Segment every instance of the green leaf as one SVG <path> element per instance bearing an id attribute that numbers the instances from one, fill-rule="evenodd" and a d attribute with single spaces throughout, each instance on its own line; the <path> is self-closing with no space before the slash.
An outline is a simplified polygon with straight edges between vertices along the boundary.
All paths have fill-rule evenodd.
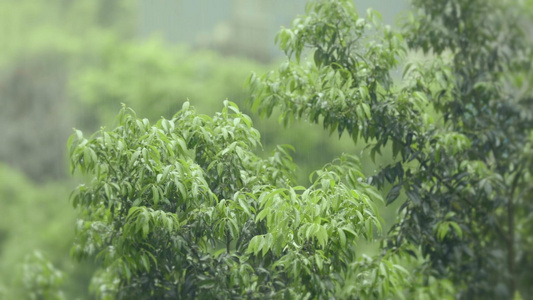
<path id="1" fill-rule="evenodd" d="M 395 201 L 396 200 L 400 194 L 401 189 L 402 187 L 402 183 L 400 183 L 391 188 L 391 189 L 387 195 L 386 200 L 386 205 L 388 205 Z"/>
<path id="2" fill-rule="evenodd" d="M 249 217 L 252 217 L 252 215 L 248 207 L 249 207 L 249 204 L 245 202 L 242 198 L 238 198 L 238 203 L 239 201 L 240 206 Z"/>
<path id="3" fill-rule="evenodd" d="M 450 223 L 448 222 L 443 222 L 438 225 L 437 234 L 437 236 L 440 241 L 443 241 L 449 230 Z"/>
<path id="4" fill-rule="evenodd" d="M 125 272 L 126 278 L 128 281 L 128 283 L 131 279 L 131 275 L 132 277 L 131 271 L 127 264 L 123 262 L 122 265 L 123 269 L 122 267 L 124 274 Z"/>
<path id="5" fill-rule="evenodd" d="M 147 257 L 148 256 L 142 255 L 141 256 L 141 261 L 143 266 L 147 272 L 150 272 L 150 263 Z"/>
<path id="6" fill-rule="evenodd" d="M 155 207 L 157 207 L 159 200 L 160 195 L 159 194 L 158 188 L 156 186 L 152 185 L 151 189 L 152 189 L 153 202 Z"/>
<path id="7" fill-rule="evenodd" d="M 339 236 L 340 244 L 342 248 L 346 247 L 346 236 L 343 229 L 341 228 L 337 228 L 337 231 Z"/>
<path id="8" fill-rule="evenodd" d="M 450 220 L 449 225 L 453 227 L 456 233 L 461 240 L 463 237 L 463 233 L 461 228 L 460 227 L 456 222 L 451 221 Z"/>
<path id="9" fill-rule="evenodd" d="M 318 240 L 318 241 L 322 248 L 325 248 L 326 245 L 328 240 L 328 235 L 327 231 L 324 226 L 316 225 L 319 227 L 317 233 L 316 231 L 316 236 Z"/>
<path id="10" fill-rule="evenodd" d="M 263 220 L 267 215 L 270 211 L 269 209 L 262 209 L 257 215 L 255 220 L 257 221 L 255 222 L 259 222 Z"/>

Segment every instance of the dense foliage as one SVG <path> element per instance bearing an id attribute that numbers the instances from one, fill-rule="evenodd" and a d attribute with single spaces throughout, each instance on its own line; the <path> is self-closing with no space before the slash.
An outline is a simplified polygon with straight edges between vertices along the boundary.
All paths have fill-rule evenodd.
<path id="1" fill-rule="evenodd" d="M 135 1 L 103 1 L 24 0 L 20 1 L 0 1 L 0 27 L 5 29 L 0 38 L 0 44 L 7 46 L 0 49 L 0 124 L 3 129 L 0 135 L 0 160 L 9 166 L 0 165 L 0 203 L 5 214 L 0 221 L 0 299 L 23 299 L 24 286 L 36 284 L 23 280 L 40 278 L 36 273 L 23 277 L 14 274 L 39 268 L 21 268 L 25 257 L 37 249 L 64 274 L 62 289 L 66 299 L 88 299 L 87 286 L 94 269 L 93 257 L 82 264 L 71 262 L 68 254 L 73 235 L 73 225 L 76 213 L 70 208 L 66 199 L 76 180 L 64 176 L 68 173 L 65 144 L 73 126 L 88 131 L 93 131 L 103 125 L 112 125 L 113 118 L 122 101 L 154 122 L 161 116 L 171 117 L 189 97 L 199 112 L 212 114 L 221 107 L 225 97 L 242 105 L 246 96 L 243 84 L 250 71 L 265 72 L 266 67 L 245 59 L 225 57 L 214 52 L 193 50 L 184 46 L 172 47 L 155 39 L 132 41 L 131 36 L 135 29 Z M 258 148 L 257 155 L 267 156 L 276 144 L 290 143 L 303 150 L 293 154 L 294 161 L 300 164 L 296 174 L 299 183 L 307 182 L 308 173 L 329 161 L 336 155 L 352 148 L 349 139 L 337 142 L 313 125 L 303 124 L 284 131 L 275 119 L 261 121 L 256 116 L 253 124 L 262 132 L 261 139 L 264 149 Z M 369 169 L 368 164 L 363 163 L 363 169 Z"/>
<path id="2" fill-rule="evenodd" d="M 48 299 L 59 300 L 66 299 L 61 289 L 64 277 L 63 273 L 55 268 L 52 263 L 47 260 L 40 252 L 34 252 L 33 254 L 26 257 L 24 265 L 22 266 L 20 279 L 18 283 L 23 292 L 17 296 L 22 297 L 26 297 L 31 300 Z"/>
<path id="3" fill-rule="evenodd" d="M 152 126 L 147 119 L 137 119 L 131 109 L 123 108 L 118 126 L 114 131 L 102 130 L 87 141 L 79 131 L 70 140 L 70 150 L 73 167 L 95 176 L 89 185 L 80 185 L 72 195 L 73 204 L 81 210 L 83 218 L 78 223 L 77 243 L 72 255 L 82 258 L 97 252 L 104 268 L 95 280 L 95 288 L 101 296 L 113 295 L 119 298 L 164 298 L 185 297 L 212 298 L 348 297 L 352 294 L 383 297 L 400 291 L 409 273 L 386 255 L 376 260 L 357 257 L 356 242 L 360 237 L 373 241 L 373 230 L 381 225 L 373 202 L 381 198 L 366 182 L 356 157 L 344 156 L 313 174 L 311 187 L 294 186 L 293 163 L 285 148 L 279 147 L 271 158 L 261 159 L 251 151 L 259 144 L 259 134 L 251 125 L 251 120 L 240 112 L 234 104 L 226 101 L 223 110 L 212 118 L 195 113 L 188 103 L 170 120 L 162 119 Z M 363 282 L 355 283 L 355 276 Z"/>
<path id="4" fill-rule="evenodd" d="M 305 118 L 341 135 L 345 131 L 356 141 L 361 138 L 372 143 L 370 154 L 372 158 L 389 142 L 398 161 L 383 167 L 380 173 L 371 177 L 371 182 L 381 188 L 386 182 L 394 185 L 387 197 L 387 203 L 392 203 L 402 191 L 409 198 L 402 204 L 400 220 L 391 232 L 388 248 L 393 249 L 407 243 L 420 246 L 423 255 L 429 257 L 430 273 L 453 281 L 458 289 L 457 298 L 510 298 L 519 290 L 523 295 L 531 294 L 529 266 L 532 254 L 527 236 L 532 232 L 524 229 L 531 221 L 527 185 L 530 176 L 524 151 L 533 126 L 533 112 L 531 108 L 531 90 L 524 90 L 531 64 L 531 41 L 524 35 L 523 26 L 526 22 L 519 3 L 510 1 L 412 1 L 416 11 L 404 23 L 407 48 L 401 35 L 379 24 L 378 16 L 371 12 L 370 19 L 375 26 L 358 17 L 350 1 L 311 1 L 306 15 L 295 20 L 292 28 L 282 30 L 278 36 L 280 46 L 290 58 L 277 71 L 258 78 L 252 75 L 253 106 L 262 113 L 268 115 L 278 106 L 288 120 Z M 406 50 L 422 50 L 429 55 L 427 62 L 406 64 L 402 85 L 393 84 L 389 75 Z M 302 58 L 306 53 L 313 56 L 309 61 Z M 429 112 L 437 112 L 438 119 L 432 118 Z"/>
<path id="5" fill-rule="evenodd" d="M 286 126 L 302 119 L 322 124 L 326 130 L 369 143 L 365 159 L 383 156 L 382 149 L 391 146 L 393 162 L 385 164 L 376 175 L 364 176 L 359 158 L 347 154 L 311 174 L 309 186 L 298 186 L 295 181 L 294 164 L 285 147 L 278 147 L 271 157 L 262 158 L 253 151 L 260 146 L 260 134 L 235 104 L 225 101 L 222 111 L 211 117 L 198 113 L 187 103 L 170 119 L 163 118 L 153 124 L 147 119 L 137 118 L 132 109 L 122 108 L 116 129 L 102 129 L 88 139 L 78 130 L 69 141 L 71 165 L 92 179 L 74 190 L 71 200 L 80 213 L 73 256 L 80 259 L 95 255 L 102 266 L 93 279 L 93 291 L 103 299 L 220 298 L 304 298 L 378 299 L 397 298 L 434 299 L 457 298 L 466 299 L 509 298 L 530 294 L 533 220 L 530 212 L 533 124 L 528 72 L 532 55 L 530 41 L 522 31 L 521 3 L 502 1 L 414 1 L 415 12 L 404 21 L 403 34 L 381 25 L 379 14 L 373 11 L 361 19 L 350 0 L 321 0 L 309 2 L 306 13 L 295 20 L 291 29 L 283 29 L 276 39 L 289 58 L 277 71 L 249 78 L 253 110 L 270 117 L 277 107 Z M 389 183 L 392 187 L 384 199 L 389 205 L 404 195 L 397 223 L 385 237 L 381 232 L 382 223 L 376 207 Z M 400 83 L 392 80 L 391 74 L 409 51 L 424 51 L 427 60 L 406 64 Z M 370 243 L 380 240 L 381 252 L 373 256 L 364 255 L 357 243 L 365 240 Z M 94 75 L 87 80 L 106 85 Z"/>

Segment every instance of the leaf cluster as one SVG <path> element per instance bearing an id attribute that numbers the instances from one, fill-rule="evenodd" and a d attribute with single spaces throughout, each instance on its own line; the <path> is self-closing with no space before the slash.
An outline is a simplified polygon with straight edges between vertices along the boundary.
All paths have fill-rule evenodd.
<path id="1" fill-rule="evenodd" d="M 393 185 L 386 198 L 388 204 L 394 202 L 403 192 L 408 200 L 401 205 L 398 223 L 392 228 L 388 247 L 400 247 L 406 243 L 420 246 L 423 254 L 429 258 L 429 273 L 441 278 L 450 278 L 460 290 L 456 297 L 509 297 L 519 290 L 526 294 L 525 274 L 518 271 L 517 263 L 527 254 L 527 246 L 517 241 L 524 239 L 516 231 L 528 218 L 518 212 L 526 209 L 525 190 L 519 186 L 526 181 L 524 148 L 533 127 L 529 94 L 516 92 L 524 89 L 516 85 L 531 66 L 531 47 L 522 30 L 524 15 L 509 1 L 412 1 L 416 12 L 404 21 L 404 34 L 394 32 L 380 23 L 376 13 L 369 11 L 366 19 L 360 19 L 351 1 L 309 1 L 306 15 L 296 18 L 291 29 L 282 29 L 277 39 L 280 47 L 287 53 L 288 59 L 279 69 L 259 77 L 254 74 L 249 78 L 253 108 L 260 113 L 269 116 L 276 107 L 280 109 L 286 120 L 306 119 L 340 135 L 347 132 L 355 142 L 362 139 L 369 145 L 372 160 L 388 142 L 392 146 L 394 163 L 384 166 L 378 174 L 369 178 L 378 188 Z M 389 75 L 408 50 L 415 51 L 421 49 L 432 58 L 427 63 L 417 62 L 406 64 L 401 84 L 393 84 Z"/>
<path id="2" fill-rule="evenodd" d="M 101 130 L 88 139 L 78 130 L 69 141 L 72 170 L 78 169 L 92 177 L 90 183 L 80 185 L 71 195 L 72 204 L 80 210 L 81 217 L 77 226 L 77 241 L 72 251 L 74 257 L 81 259 L 94 255 L 102 262 L 102 271 L 95 278 L 95 291 L 100 297 L 139 298 L 211 297 L 216 298 L 278 298 L 283 297 L 326 298 L 336 296 L 350 298 L 356 294 L 372 298 L 382 298 L 399 292 L 404 284 L 407 271 L 384 255 L 373 259 L 357 257 L 356 243 L 359 239 L 374 240 L 374 230 L 381 230 L 381 222 L 374 203 L 382 199 L 365 181 L 358 158 L 345 156 L 311 175 L 312 185 L 307 188 L 294 185 L 294 166 L 286 147 L 279 147 L 270 158 L 259 158 L 252 150 L 259 145 L 260 134 L 252 127 L 251 119 L 240 112 L 235 104 L 226 101 L 223 109 L 213 117 L 197 114 L 187 101 L 171 120 L 163 119 L 152 125 L 147 119 L 138 119 L 131 109 L 124 107 L 118 117 L 118 126 L 112 131 Z M 354 277 L 368 269 L 364 283 L 353 282 Z"/>

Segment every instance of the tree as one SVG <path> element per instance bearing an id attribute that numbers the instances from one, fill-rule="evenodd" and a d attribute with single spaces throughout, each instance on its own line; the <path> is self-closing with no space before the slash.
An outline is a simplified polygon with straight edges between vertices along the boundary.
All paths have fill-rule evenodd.
<path id="1" fill-rule="evenodd" d="M 13 167 L 20 169 L 34 181 L 43 182 L 67 177 L 63 143 L 69 136 L 74 120 L 79 121 L 73 102 L 77 102 L 71 91 L 71 78 L 84 71 L 91 62 L 95 60 L 94 55 L 104 42 L 102 36 L 116 36 L 123 40 L 135 31 L 133 1 L 125 0 L 115 1 L 111 4 L 106 1 L 65 1 L 61 0 L 41 1 L 0 1 L 0 27 L 6 28 L 5 33 L 0 36 L 0 44 L 4 45 L 0 51 L 0 126 L 5 129 L 0 134 L 0 159 Z M 88 111 L 84 111 L 78 115 L 84 116 Z"/>
<path id="2" fill-rule="evenodd" d="M 359 19 L 351 1 L 318 1 L 310 3 L 306 15 L 295 20 L 291 29 L 283 29 L 276 38 L 289 59 L 279 70 L 261 77 L 252 76 L 250 81 L 255 109 L 268 116 L 278 106 L 288 121 L 305 118 L 341 135 L 346 131 L 356 141 L 361 138 L 373 142 L 370 153 L 372 159 L 386 145 L 391 145 L 397 162 L 383 168 L 371 181 L 380 189 L 387 183 L 394 185 L 387 196 L 387 203 L 391 203 L 403 192 L 408 197 L 401 207 L 401 217 L 391 233 L 388 247 L 395 248 L 407 243 L 419 246 L 424 256 L 428 256 L 432 274 L 442 278 L 450 278 L 458 289 L 457 298 L 509 298 L 517 292 L 531 294 L 529 265 L 532 255 L 529 238 L 531 224 L 528 182 L 531 178 L 524 149 L 528 143 L 533 126 L 533 111 L 531 107 L 531 92 L 526 83 L 531 64 L 531 41 L 526 38 L 522 29 L 525 19 L 519 2 L 507 1 L 413 1 L 415 11 L 403 26 L 409 51 L 421 50 L 430 56 L 427 63 L 406 64 L 402 84 L 394 84 L 389 75 L 405 52 L 402 36 L 379 24 L 379 16 L 371 12 L 369 16 L 375 26 L 371 28 L 365 20 Z M 308 52 L 313 59 L 301 62 Z"/>
<path id="3" fill-rule="evenodd" d="M 40 252 L 36 251 L 32 255 L 28 255 L 22 268 L 21 277 L 18 283 L 24 292 L 24 293 L 18 297 L 27 297 L 27 299 L 36 300 L 42 299 L 59 300 L 65 299 L 61 287 L 63 279 L 63 273 L 55 268 Z"/>
<path id="4" fill-rule="evenodd" d="M 250 119 L 231 102 L 226 102 L 223 110 L 212 118 L 197 114 L 188 103 L 170 120 L 162 119 L 152 126 L 147 119 L 137 119 L 132 109 L 122 108 L 117 129 L 108 132 L 103 129 L 90 139 L 85 139 L 79 130 L 69 141 L 72 166 L 94 176 L 89 185 L 81 185 L 72 193 L 73 206 L 80 208 L 83 218 L 78 223 L 77 243 L 73 250 L 74 257 L 83 258 L 98 252 L 103 268 L 94 281 L 95 291 L 103 297 L 155 299 L 180 297 L 193 298 L 278 298 L 282 297 L 325 298 L 336 295 L 347 299 L 351 294 L 381 297 L 400 292 L 409 273 L 389 255 L 375 259 L 357 256 L 356 242 L 360 237 L 373 241 L 373 231 L 380 228 L 380 221 L 373 202 L 380 199 L 379 194 L 366 182 L 357 158 L 346 155 L 312 175 L 311 187 L 294 186 L 293 166 L 287 147 L 278 147 L 272 157 L 262 160 L 251 151 L 259 144 L 259 133 L 252 128 Z"/>
<path id="5" fill-rule="evenodd" d="M 73 192 L 70 200 L 81 211 L 73 255 L 80 259 L 95 255 L 103 266 L 93 280 L 94 291 L 103 298 L 301 298 L 382 299 L 404 296 L 410 298 L 509 298 L 519 291 L 526 295 L 531 274 L 515 266 L 531 264 L 530 239 L 532 225 L 527 198 L 531 193 L 532 121 L 529 92 L 517 93 L 516 85 L 526 76 L 530 52 L 518 26 L 505 19 L 515 11 L 506 3 L 456 0 L 413 3 L 419 9 L 406 23 L 404 36 L 380 24 L 378 13 L 369 10 L 367 19 L 360 18 L 350 0 L 322 0 L 309 2 L 305 15 L 295 19 L 292 29 L 283 29 L 276 39 L 289 58 L 278 70 L 249 80 L 253 109 L 269 117 L 277 106 L 286 124 L 304 118 L 340 135 L 346 132 L 356 142 L 362 139 L 369 143 L 372 160 L 389 144 L 396 162 L 383 167 L 379 173 L 368 178 L 362 173 L 358 157 L 345 155 L 312 174 L 310 187 L 295 186 L 292 161 L 287 147 L 279 147 L 270 158 L 261 158 L 252 151 L 259 146 L 259 135 L 248 118 L 230 101 L 213 118 L 198 114 L 187 104 L 170 120 L 162 119 L 152 126 L 147 119 L 138 119 L 131 109 L 124 107 L 118 117 L 118 126 L 109 132 L 104 128 L 87 140 L 79 130 L 68 140 L 72 170 L 79 169 L 93 179 Z M 386 184 L 393 184 L 385 202 L 392 203 L 403 193 L 408 197 L 401 207 L 398 222 L 386 237 L 380 236 L 381 220 L 374 206 Z M 428 63 L 407 64 L 401 84 L 393 81 L 390 74 L 408 50 L 421 48 L 430 54 Z M 382 252 L 372 257 L 362 255 L 356 244 L 360 237 L 370 242 L 381 239 Z"/>

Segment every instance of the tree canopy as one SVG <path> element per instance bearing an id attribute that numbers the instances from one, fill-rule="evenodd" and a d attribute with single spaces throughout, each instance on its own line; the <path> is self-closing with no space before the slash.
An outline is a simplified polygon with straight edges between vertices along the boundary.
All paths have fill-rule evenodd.
<path id="1" fill-rule="evenodd" d="M 259 132 L 233 102 L 225 101 L 222 111 L 211 117 L 196 113 L 188 102 L 170 119 L 163 118 L 153 125 L 125 106 L 120 112 L 115 130 L 102 129 L 88 139 L 78 130 L 69 141 L 71 165 L 92 178 L 72 192 L 71 200 L 80 213 L 73 256 L 79 259 L 95 255 L 103 266 L 93 279 L 94 291 L 104 299 L 154 298 L 221 298 L 386 299 L 391 298 L 442 299 L 513 298 L 531 294 L 532 242 L 531 191 L 533 124 L 530 87 L 531 43 L 522 30 L 526 20 L 517 1 L 413 1 L 414 12 L 404 19 L 401 33 L 381 24 L 379 13 L 369 10 L 363 19 L 349 0 L 318 0 L 309 2 L 305 14 L 295 19 L 291 28 L 283 28 L 275 39 L 288 58 L 277 70 L 248 79 L 252 110 L 268 117 L 278 108 L 286 126 L 303 119 L 321 124 L 332 133 L 347 134 L 357 143 L 364 140 L 369 150 L 361 159 L 376 159 L 385 147 L 391 147 L 393 161 L 371 176 L 362 173 L 359 157 L 346 154 L 311 174 L 309 186 L 297 186 L 289 146 L 279 146 L 270 158 L 262 158 L 253 151 L 260 147 Z M 376 208 L 378 202 L 392 203 L 405 194 L 396 223 L 388 233 L 381 232 L 382 221 Z M 391 73 L 403 63 L 408 52 L 421 51 L 426 59 L 405 64 L 402 77 L 394 80 Z M 381 253 L 367 257 L 357 245 L 363 240 L 380 245 Z"/>
<path id="2" fill-rule="evenodd" d="M 370 154 L 373 158 L 389 142 L 393 147 L 393 156 L 398 155 L 398 161 L 383 168 L 379 174 L 370 178 L 380 188 L 387 182 L 394 185 L 387 197 L 387 203 L 393 202 L 403 190 L 408 199 L 402 205 L 400 219 L 391 233 L 389 247 L 398 247 L 407 242 L 421 247 L 423 255 L 429 257 L 432 272 L 451 279 L 456 283 L 461 297 L 510 297 L 518 288 L 527 289 L 529 276 L 517 269 L 517 263 L 532 255 L 516 230 L 529 222 L 527 195 L 524 188 L 530 176 L 526 170 L 525 146 L 528 142 L 532 127 L 531 93 L 521 87 L 526 86 L 524 75 L 530 68 L 531 44 L 523 32 L 524 15 L 520 14 L 519 3 L 508 1 L 413 1 L 415 11 L 405 22 L 403 36 L 381 26 L 375 13 L 369 13 L 369 19 L 375 26 L 369 29 L 367 21 L 359 18 L 350 1 L 323 1 L 310 3 L 306 16 L 295 20 L 292 29 L 283 29 L 277 37 L 280 45 L 290 59 L 276 71 L 260 78 L 252 76 L 253 106 L 268 116 L 274 107 L 280 107 L 288 119 L 306 118 L 340 134 L 346 131 L 355 141 L 361 138 L 372 143 Z M 412 52 L 420 49 L 430 57 L 426 63 L 410 63 L 405 66 L 401 84 L 393 84 L 390 75 L 407 48 Z M 313 60 L 302 62 L 302 53 L 313 53 Z"/>

